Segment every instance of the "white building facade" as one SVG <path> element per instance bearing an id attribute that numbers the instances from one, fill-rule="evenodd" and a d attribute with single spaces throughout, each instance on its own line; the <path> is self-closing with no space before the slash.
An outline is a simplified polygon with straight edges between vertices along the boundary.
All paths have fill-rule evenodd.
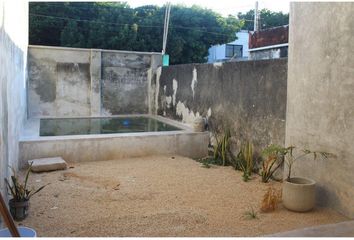
<path id="1" fill-rule="evenodd" d="M 226 61 L 232 59 L 230 58 L 241 60 L 247 60 L 249 55 L 249 50 L 248 46 L 249 40 L 249 35 L 248 30 L 240 30 L 242 31 L 236 33 L 236 35 L 237 39 L 234 41 L 226 44 L 218 45 L 213 46 L 209 48 L 208 63 L 221 62 Z"/>

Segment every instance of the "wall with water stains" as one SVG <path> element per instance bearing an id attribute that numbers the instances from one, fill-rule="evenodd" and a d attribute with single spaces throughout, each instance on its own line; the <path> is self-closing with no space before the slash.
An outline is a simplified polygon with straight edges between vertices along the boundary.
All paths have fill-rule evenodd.
<path id="1" fill-rule="evenodd" d="M 161 65 L 161 53 L 149 53 L 91 49 L 85 49 L 39 46 L 30 46 L 28 52 L 28 73 L 29 77 L 28 90 L 28 117 L 69 117 L 92 116 L 143 113 L 154 113 L 154 91 L 150 90 L 155 88 L 157 70 Z"/>
<path id="2" fill-rule="evenodd" d="M 9 166 L 17 167 L 19 152 L 19 141 L 21 129 L 26 118 L 26 98 L 27 56 L 28 34 L 28 1 L 0 1 L 0 190 L 6 202 L 7 196 L 4 178 L 10 176 L 11 172 Z"/>
<path id="3" fill-rule="evenodd" d="M 350 2 L 322 3 L 296 2 L 290 4 L 289 61 L 286 136 L 286 144 L 308 149 L 328 152 L 336 155 L 328 159 L 302 159 L 295 163 L 293 169 L 294 175 L 312 178 L 317 182 L 317 201 L 323 206 L 329 206 L 334 208 L 354 220 L 354 100 L 354 20 L 353 16 L 354 10 L 354 3 Z M 316 16 L 316 21 L 313 21 L 313 16 Z M 335 36 L 331 33 L 336 32 Z"/>
<path id="4" fill-rule="evenodd" d="M 231 129 L 234 140 L 238 145 L 242 141 L 251 140 L 258 151 L 263 147 L 271 143 L 284 144 L 285 138 L 285 125 L 287 78 L 287 59 L 248 61 L 211 64 L 191 64 L 163 67 L 160 79 L 158 107 L 159 114 L 191 124 L 197 116 L 207 117 L 210 130 L 220 132 L 227 128 Z"/>

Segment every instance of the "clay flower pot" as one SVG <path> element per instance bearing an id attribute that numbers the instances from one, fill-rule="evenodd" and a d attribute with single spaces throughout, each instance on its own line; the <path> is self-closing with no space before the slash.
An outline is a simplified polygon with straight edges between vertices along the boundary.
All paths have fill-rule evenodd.
<path id="1" fill-rule="evenodd" d="M 282 191 L 282 196 L 283 206 L 288 209 L 292 211 L 300 212 L 304 212 L 309 211 L 314 208 L 315 204 L 315 186 L 316 182 L 311 179 L 299 177 L 294 177 L 284 181 Z"/>

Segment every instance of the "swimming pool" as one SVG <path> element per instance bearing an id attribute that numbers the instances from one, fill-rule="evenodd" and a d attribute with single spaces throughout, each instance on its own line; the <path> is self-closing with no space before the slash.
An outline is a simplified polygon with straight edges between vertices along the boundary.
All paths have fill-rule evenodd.
<path id="1" fill-rule="evenodd" d="M 21 169 L 27 167 L 27 160 L 51 157 L 61 157 L 68 162 L 78 162 L 111 160 L 152 155 L 177 155 L 195 158 L 200 158 L 206 156 L 208 152 L 209 132 L 195 132 L 190 126 L 161 116 L 145 114 L 138 114 L 136 115 L 120 115 L 105 117 L 91 117 L 47 118 L 33 118 L 27 120 L 24 128 L 21 133 L 19 147 L 19 165 Z"/>
<path id="2" fill-rule="evenodd" d="M 76 135 L 101 134 L 129 133 L 146 132 L 175 131 L 182 130 L 182 129 L 150 117 L 142 116 L 131 116 L 127 117 L 116 117 L 94 118 L 68 118 L 40 119 L 40 136 L 53 136 Z"/>

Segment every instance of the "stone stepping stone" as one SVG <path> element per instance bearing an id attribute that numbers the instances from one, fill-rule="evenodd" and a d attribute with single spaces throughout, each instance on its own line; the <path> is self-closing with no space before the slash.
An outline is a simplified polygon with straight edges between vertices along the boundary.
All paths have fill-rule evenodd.
<path id="1" fill-rule="evenodd" d="M 30 165 L 33 162 L 31 170 L 34 172 L 43 172 L 59 170 L 63 170 L 67 168 L 67 164 L 65 160 L 64 160 L 60 157 L 53 157 L 51 158 L 42 158 L 38 159 L 28 160 L 28 164 Z"/>

